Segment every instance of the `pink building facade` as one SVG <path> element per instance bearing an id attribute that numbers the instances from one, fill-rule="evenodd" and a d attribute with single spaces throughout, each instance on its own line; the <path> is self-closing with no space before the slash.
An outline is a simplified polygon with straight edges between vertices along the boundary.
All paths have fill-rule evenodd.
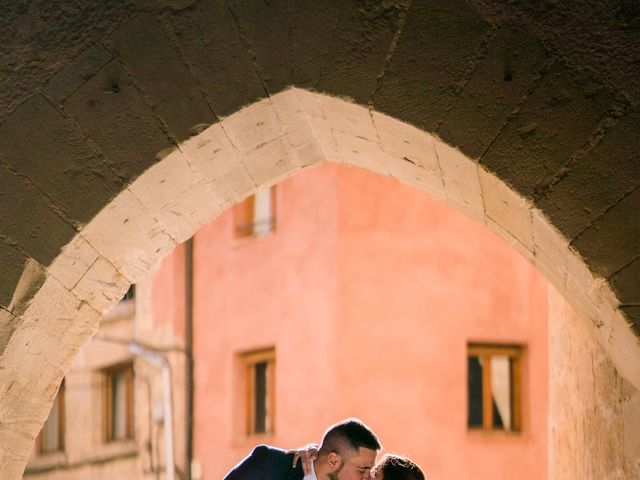
<path id="1" fill-rule="evenodd" d="M 386 450 L 415 458 L 431 479 L 478 480 L 501 478 L 540 479 L 547 476 L 547 283 L 522 257 L 488 230 L 419 191 L 368 172 L 329 164 L 303 172 L 274 187 L 275 226 L 271 233 L 255 238 L 235 238 L 234 212 L 230 210 L 199 231 L 194 238 L 194 474 L 206 480 L 220 478 L 259 442 L 290 448 L 319 440 L 326 426 L 344 417 L 357 416 L 375 428 Z M 469 428 L 468 345 L 513 345 L 521 349 L 517 404 L 519 430 Z M 177 338 L 183 338 L 183 302 L 182 253 L 179 249 L 163 262 L 153 277 L 151 310 L 155 323 L 172 327 Z M 267 351 L 273 356 L 268 370 L 266 432 L 248 433 L 251 415 L 252 380 L 247 381 L 247 354 Z"/>

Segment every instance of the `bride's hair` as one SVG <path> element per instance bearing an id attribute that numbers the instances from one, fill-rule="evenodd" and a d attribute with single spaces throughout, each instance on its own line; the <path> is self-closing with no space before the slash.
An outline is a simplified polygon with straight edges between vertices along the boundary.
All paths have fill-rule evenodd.
<path id="1" fill-rule="evenodd" d="M 418 465 L 409 459 L 398 455 L 388 454 L 384 456 L 383 460 L 374 467 L 377 470 L 381 470 L 383 474 L 383 480 L 426 480 L 425 476 Z"/>

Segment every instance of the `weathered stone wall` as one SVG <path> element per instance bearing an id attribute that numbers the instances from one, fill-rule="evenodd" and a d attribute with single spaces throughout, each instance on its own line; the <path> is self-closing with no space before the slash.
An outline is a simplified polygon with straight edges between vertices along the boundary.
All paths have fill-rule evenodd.
<path id="1" fill-rule="evenodd" d="M 640 478 L 640 392 L 619 376 L 612 363 L 594 337 L 588 326 L 551 286 L 549 292 L 549 317 L 550 353 L 549 366 L 549 480 L 604 479 L 611 480 Z"/>

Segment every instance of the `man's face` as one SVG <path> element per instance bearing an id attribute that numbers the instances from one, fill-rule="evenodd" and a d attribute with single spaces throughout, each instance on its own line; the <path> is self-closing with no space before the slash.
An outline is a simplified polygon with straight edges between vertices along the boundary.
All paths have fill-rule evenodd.
<path id="1" fill-rule="evenodd" d="M 376 455 L 376 451 L 362 447 L 361 447 L 355 452 L 350 452 L 343 457 L 343 465 L 337 473 L 337 480 L 371 480 L 370 473 L 371 469 L 375 463 Z"/>

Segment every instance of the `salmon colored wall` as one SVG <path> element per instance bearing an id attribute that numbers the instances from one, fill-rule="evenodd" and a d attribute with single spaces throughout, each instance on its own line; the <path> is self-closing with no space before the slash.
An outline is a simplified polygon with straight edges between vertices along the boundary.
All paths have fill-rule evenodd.
<path id="1" fill-rule="evenodd" d="M 340 170 L 339 183 L 340 208 L 339 223 L 339 363 L 350 366 L 340 371 L 339 416 L 356 415 L 368 419 L 388 450 L 405 454 L 419 461 L 431 478 L 453 480 L 511 478 L 538 480 L 546 477 L 547 284 L 545 280 L 512 249 L 488 230 L 441 203 L 391 179 L 356 170 Z M 527 346 L 524 386 L 526 399 L 532 399 L 524 407 L 524 431 L 521 435 L 493 434 L 467 431 L 466 345 L 468 341 L 480 341 L 523 344 Z"/>
<path id="2" fill-rule="evenodd" d="M 318 440 L 331 422 L 354 415 L 373 426 L 387 450 L 409 455 L 421 464 L 431 479 L 492 480 L 498 478 L 541 479 L 546 477 L 547 309 L 546 282 L 519 255 L 489 231 L 419 191 L 365 171 L 326 164 L 286 180 L 277 187 L 277 227 L 274 235 L 256 240 L 235 240 L 232 236 L 232 219 L 229 211 L 198 232 L 195 238 L 194 346 L 195 366 L 195 459 L 201 463 L 204 480 L 218 480 L 258 443 L 269 443 L 288 448 Z M 466 344 L 469 340 L 527 344 L 524 366 L 524 432 L 518 435 L 471 433 L 466 428 Z M 276 434 L 247 438 L 243 430 L 244 403 L 242 373 L 237 353 L 267 346 L 276 347 Z"/>
<path id="3" fill-rule="evenodd" d="M 316 423 L 302 419 L 318 414 L 318 423 L 325 425 L 332 420 L 331 412 L 322 408 L 322 401 L 327 392 L 335 391 L 335 380 L 324 372 L 335 370 L 333 345 L 337 320 L 336 301 L 336 246 L 337 197 L 335 193 L 336 169 L 316 169 L 277 186 L 276 198 L 277 222 L 275 234 L 258 240 L 234 240 L 231 212 L 227 212 L 210 225 L 200 230 L 195 238 L 194 344 L 196 397 L 195 414 L 195 457 L 202 462 L 204 479 L 220 479 L 231 466 L 258 442 L 295 446 L 318 437 Z M 244 434 L 244 403 L 236 398 L 243 385 L 236 353 L 275 345 L 277 358 L 276 391 L 276 435 L 247 439 Z"/>

